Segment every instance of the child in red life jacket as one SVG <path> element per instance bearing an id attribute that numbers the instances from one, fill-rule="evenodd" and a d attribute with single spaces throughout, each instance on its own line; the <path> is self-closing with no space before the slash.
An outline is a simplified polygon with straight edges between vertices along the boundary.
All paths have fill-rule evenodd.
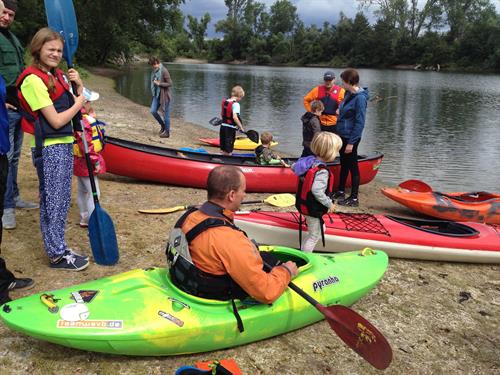
<path id="1" fill-rule="evenodd" d="M 304 215 L 308 226 L 308 231 L 301 243 L 301 249 L 306 252 L 312 252 L 323 233 L 323 221 L 322 216 L 328 212 L 333 212 L 335 207 L 334 203 L 330 197 L 333 187 L 333 175 L 327 167 L 326 163 L 334 160 L 337 156 L 342 145 L 342 140 L 335 134 L 328 132 L 318 132 L 313 138 L 311 144 L 311 149 L 314 155 L 301 158 L 291 167 L 295 174 L 299 176 L 299 182 L 296 197 L 296 206 L 299 212 Z"/>
<path id="2" fill-rule="evenodd" d="M 221 113 L 222 123 L 220 129 L 220 148 L 223 155 L 231 155 L 233 151 L 236 137 L 236 130 L 244 131 L 240 116 L 240 106 L 239 102 L 245 95 L 243 88 L 240 86 L 233 86 L 231 93 L 231 98 L 222 100 L 221 109 Z"/>
<path id="3" fill-rule="evenodd" d="M 100 192 L 98 182 L 96 175 L 106 172 L 105 161 L 100 153 L 103 148 L 103 131 L 98 124 L 103 124 L 97 121 L 95 111 L 91 106 L 91 102 L 99 98 L 99 94 L 84 89 L 85 103 L 82 109 L 82 125 L 88 146 L 89 156 L 93 167 L 93 171 L 97 194 L 100 196 Z M 89 175 L 88 169 L 86 164 L 84 147 L 80 132 L 75 132 L 74 155 L 74 175 L 77 176 L 77 203 L 80 213 L 80 227 L 84 228 L 88 227 L 88 221 L 94 209 L 94 204 Z"/>
<path id="4" fill-rule="evenodd" d="M 273 140 L 273 135 L 268 131 L 262 133 L 260 137 L 261 143 L 255 150 L 257 164 L 258 163 L 261 165 L 276 165 L 280 164 L 285 167 L 290 167 L 285 161 L 271 150 L 271 144 Z"/>

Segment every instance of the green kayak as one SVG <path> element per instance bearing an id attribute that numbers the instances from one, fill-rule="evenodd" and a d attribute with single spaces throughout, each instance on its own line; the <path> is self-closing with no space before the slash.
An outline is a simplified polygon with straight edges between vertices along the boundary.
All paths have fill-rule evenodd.
<path id="1" fill-rule="evenodd" d="M 182 292 L 172 284 L 165 268 L 138 269 L 59 290 L 36 294 L 10 302 L 1 307 L 0 316 L 4 323 L 12 329 L 39 339 L 69 347 L 91 351 L 130 355 L 173 355 L 209 351 L 241 345 L 285 333 L 321 320 L 323 316 L 309 303 L 289 289 L 272 305 L 260 304 L 253 300 L 235 301 L 244 326 L 244 332 L 239 332 L 231 303 L 198 298 Z M 324 305 L 339 304 L 349 306 L 370 291 L 382 277 L 388 265 L 387 255 L 381 251 L 363 251 L 335 254 L 328 256 L 306 253 L 283 247 L 267 247 L 263 250 L 272 251 L 279 259 L 295 261 L 300 267 L 298 275 L 293 282 Z"/>

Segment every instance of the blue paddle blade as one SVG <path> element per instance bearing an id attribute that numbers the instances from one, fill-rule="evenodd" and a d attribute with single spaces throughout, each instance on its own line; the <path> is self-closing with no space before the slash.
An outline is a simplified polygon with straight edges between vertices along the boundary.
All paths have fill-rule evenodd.
<path id="1" fill-rule="evenodd" d="M 73 67 L 72 60 L 78 46 L 78 28 L 76 16 L 72 0 L 45 0 L 44 2 L 48 25 L 52 29 L 61 34 L 65 42 L 64 44 L 63 55 L 69 67 Z"/>
<path id="2" fill-rule="evenodd" d="M 99 203 L 95 203 L 95 208 L 90 217 L 88 226 L 90 243 L 94 259 L 97 264 L 104 265 L 113 265 L 117 263 L 119 258 L 119 253 L 115 229 L 112 220 L 105 210 L 100 207 Z"/>

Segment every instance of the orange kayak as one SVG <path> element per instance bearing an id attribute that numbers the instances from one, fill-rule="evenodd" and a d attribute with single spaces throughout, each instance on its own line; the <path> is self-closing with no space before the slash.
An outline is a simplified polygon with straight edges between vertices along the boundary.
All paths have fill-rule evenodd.
<path id="1" fill-rule="evenodd" d="M 447 220 L 456 221 L 466 221 L 481 222 L 491 224 L 500 224 L 500 194 L 496 194 L 484 192 L 451 192 L 443 193 L 435 191 L 431 189 L 412 189 L 412 185 L 405 182 L 394 188 L 383 188 L 382 193 L 391 199 L 413 210 L 426 215 Z"/>

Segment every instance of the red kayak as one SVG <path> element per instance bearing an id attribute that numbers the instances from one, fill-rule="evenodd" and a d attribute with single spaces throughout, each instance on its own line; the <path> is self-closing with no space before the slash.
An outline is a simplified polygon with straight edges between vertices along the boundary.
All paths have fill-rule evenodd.
<path id="1" fill-rule="evenodd" d="M 280 165 L 272 166 L 263 166 L 256 163 L 254 157 L 228 156 L 217 154 L 206 154 L 159 147 L 110 137 L 106 137 L 106 143 L 102 154 L 106 162 L 107 171 L 114 174 L 147 181 L 198 188 L 206 188 L 208 173 L 214 168 L 221 165 L 232 165 L 240 167 L 246 178 L 247 192 L 264 192 L 291 193 L 296 191 L 297 177 L 290 169 Z M 360 184 L 366 184 L 373 180 L 377 173 L 383 157 L 382 153 L 377 152 L 366 156 L 359 156 Z M 338 158 L 333 162 L 327 164 L 335 177 L 335 181 L 338 185 L 340 170 L 340 163 Z M 295 162 L 297 158 L 284 159 L 290 164 Z M 350 186 L 350 178 L 347 185 Z"/>
<path id="2" fill-rule="evenodd" d="M 315 251 L 335 252 L 357 250 L 368 247 L 385 251 L 389 256 L 402 258 L 479 263 L 500 263 L 500 226 L 477 223 L 459 223 L 450 221 L 409 219 L 382 215 L 337 213 L 324 216 L 325 228 L 325 248 L 319 240 Z M 235 224 L 259 243 L 272 245 L 277 244 L 290 247 L 299 247 L 299 231 L 300 215 L 296 212 L 255 211 L 257 212 L 240 212 L 235 215 Z M 302 230 L 306 233 L 307 227 L 303 223 Z"/>

